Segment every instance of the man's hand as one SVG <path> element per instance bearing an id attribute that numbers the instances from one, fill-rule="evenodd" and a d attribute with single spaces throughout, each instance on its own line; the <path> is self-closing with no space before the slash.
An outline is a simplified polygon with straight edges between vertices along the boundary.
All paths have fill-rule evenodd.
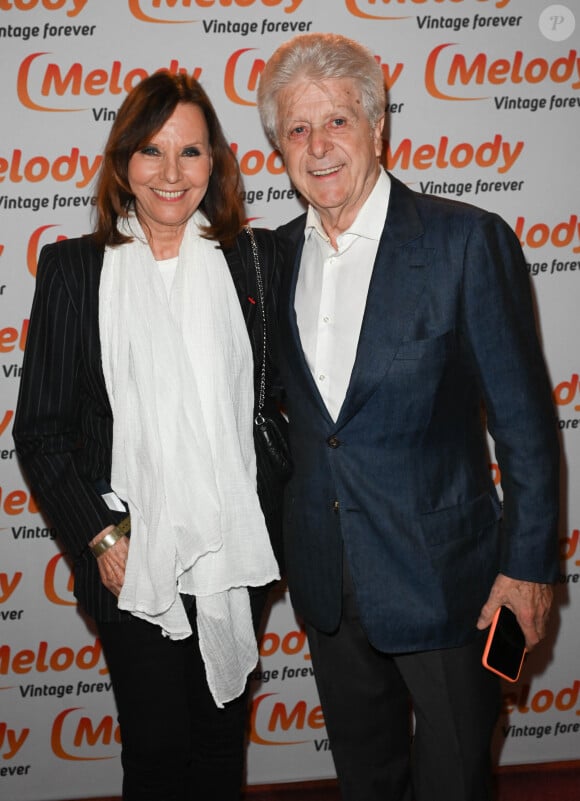
<path id="1" fill-rule="evenodd" d="M 481 610 L 477 625 L 477 629 L 485 629 L 491 624 L 493 616 L 498 608 L 503 605 L 511 609 L 516 616 L 525 636 L 528 652 L 544 638 L 550 609 L 553 597 L 553 591 L 551 585 L 518 580 L 510 578 L 502 574 L 498 574 L 487 601 Z"/>
<path id="2" fill-rule="evenodd" d="M 109 548 L 97 558 L 97 563 L 101 580 L 105 587 L 116 596 L 118 597 L 120 593 L 124 582 L 126 562 L 127 562 L 129 546 L 129 539 L 124 535 L 113 545 Z M 114 529 L 114 526 L 110 526 L 103 530 L 90 541 L 89 546 L 97 544 L 103 537 Z"/>

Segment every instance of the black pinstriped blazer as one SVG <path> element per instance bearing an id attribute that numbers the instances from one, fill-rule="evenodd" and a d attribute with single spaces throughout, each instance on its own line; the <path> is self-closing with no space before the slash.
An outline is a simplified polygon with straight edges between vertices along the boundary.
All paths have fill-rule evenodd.
<path id="1" fill-rule="evenodd" d="M 75 595 L 83 608 L 96 620 L 113 621 L 129 617 L 117 609 L 116 598 L 104 588 L 99 578 L 96 562 L 87 544 L 100 530 L 119 521 L 119 515 L 108 509 L 94 485 L 101 480 L 110 481 L 112 450 L 112 414 L 102 373 L 98 318 L 98 299 L 103 253 L 88 236 L 57 242 L 44 247 L 40 256 L 13 433 L 19 459 L 39 506 L 55 528 L 61 545 L 74 561 Z M 252 252 L 247 234 L 241 233 L 232 249 L 224 251 L 236 287 L 252 343 L 257 379 L 262 345 L 262 322 L 254 289 L 256 285 Z M 269 334 L 268 373 L 268 393 L 271 398 L 278 392 L 275 351 L 278 289 L 282 259 L 274 233 L 258 228 L 255 232 L 263 274 Z M 262 500 L 275 551 L 279 552 L 281 498 Z"/>

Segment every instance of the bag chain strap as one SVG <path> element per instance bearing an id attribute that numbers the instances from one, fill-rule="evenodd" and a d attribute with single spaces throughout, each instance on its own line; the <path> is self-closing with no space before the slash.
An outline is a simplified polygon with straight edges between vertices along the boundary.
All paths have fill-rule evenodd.
<path id="1" fill-rule="evenodd" d="M 257 245 L 252 228 L 249 226 L 246 225 L 244 229 L 250 239 L 256 274 L 256 278 L 263 329 L 262 346 L 262 358 L 260 382 L 258 400 L 258 411 L 255 420 L 256 425 L 261 425 L 264 421 L 262 411 L 265 400 L 266 376 L 266 354 L 267 350 L 266 337 L 266 318 L 264 300 L 264 289 Z"/>

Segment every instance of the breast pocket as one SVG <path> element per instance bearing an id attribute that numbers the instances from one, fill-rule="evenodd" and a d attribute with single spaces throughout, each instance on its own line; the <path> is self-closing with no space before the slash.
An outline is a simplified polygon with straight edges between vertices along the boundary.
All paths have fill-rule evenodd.
<path id="1" fill-rule="evenodd" d="M 417 340 L 403 340 L 400 345 L 391 364 L 390 379 L 395 381 L 400 387 L 415 392 L 420 390 L 414 386 L 414 382 L 421 382 L 421 395 L 428 395 L 435 391 L 436 387 L 446 374 L 450 366 L 457 356 L 457 345 L 454 331 L 450 330 L 439 336 Z"/>
<path id="2" fill-rule="evenodd" d="M 447 356 L 455 347 L 455 339 L 454 330 L 449 330 L 438 336 L 413 340 L 403 340 L 400 345 L 394 357 L 394 361 L 439 361 Z"/>

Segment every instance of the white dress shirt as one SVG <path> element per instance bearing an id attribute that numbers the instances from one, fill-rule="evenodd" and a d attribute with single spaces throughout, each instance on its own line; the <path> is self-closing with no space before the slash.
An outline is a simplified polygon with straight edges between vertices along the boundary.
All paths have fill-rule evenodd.
<path id="1" fill-rule="evenodd" d="M 337 237 L 338 250 L 335 250 L 324 230 L 318 213 L 310 205 L 307 215 L 304 244 L 296 290 L 295 307 L 302 348 L 322 398 L 333 420 L 337 419 L 347 391 L 355 359 L 370 281 L 381 235 L 384 228 L 390 192 L 390 178 L 382 169 L 375 185 L 350 228 Z"/>

